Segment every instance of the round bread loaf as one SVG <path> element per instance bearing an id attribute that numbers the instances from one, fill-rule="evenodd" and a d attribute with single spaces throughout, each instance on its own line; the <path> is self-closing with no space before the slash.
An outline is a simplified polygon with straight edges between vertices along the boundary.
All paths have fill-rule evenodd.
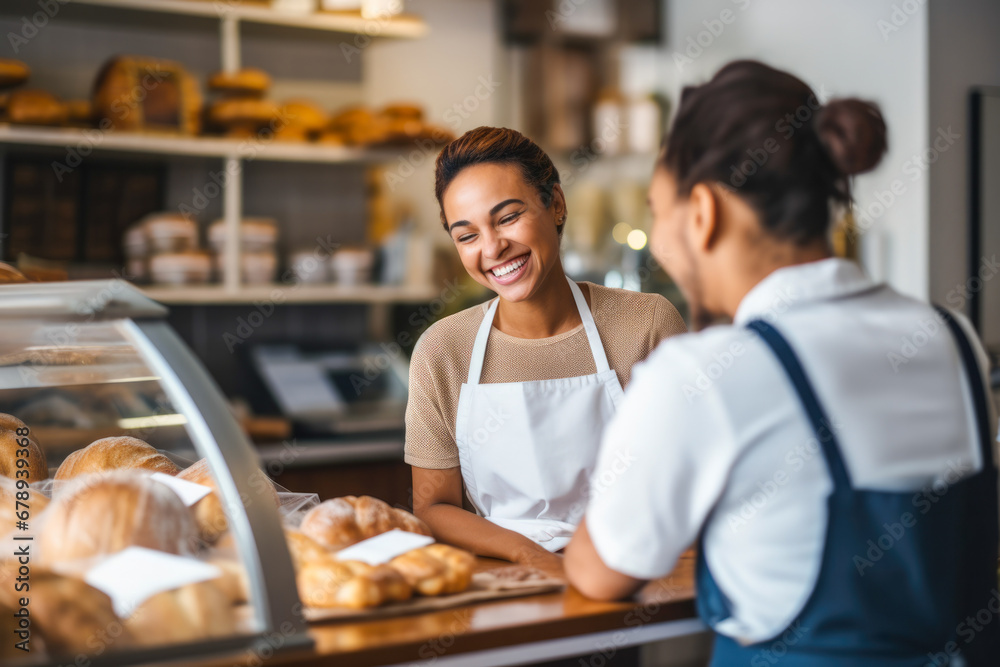
<path id="1" fill-rule="evenodd" d="M 6 59 L 0 59 L 0 88 L 5 88 L 15 86 L 25 82 L 30 77 L 30 68 L 24 63 L 18 60 Z"/>
<path id="2" fill-rule="evenodd" d="M 391 118 L 419 121 L 423 120 L 423 107 L 414 103 L 404 103 L 403 102 L 386 105 L 382 110 L 382 114 Z"/>
<path id="3" fill-rule="evenodd" d="M 214 125 L 226 128 L 234 126 L 254 126 L 261 128 L 276 120 L 279 115 L 279 107 L 273 101 L 247 98 L 224 98 L 213 103 L 209 109 L 209 119 Z"/>
<path id="4" fill-rule="evenodd" d="M 317 105 L 307 100 L 300 100 L 295 99 L 285 101 L 280 107 L 281 118 L 288 126 L 299 127 L 311 133 L 322 131 L 330 122 L 329 114 Z"/>
<path id="5" fill-rule="evenodd" d="M 190 552 L 194 546 L 197 530 L 192 514 L 173 490 L 153 480 L 143 471 L 125 470 L 78 478 L 67 485 L 50 504 L 44 516 L 45 522 L 38 540 L 38 557 L 43 564 L 61 563 L 115 553 L 129 546 L 139 546 L 175 554 Z"/>
<path id="6" fill-rule="evenodd" d="M 271 77 L 262 70 L 254 68 L 244 68 L 233 72 L 220 71 L 214 74 L 208 79 L 208 88 L 213 91 L 223 93 L 237 95 L 262 96 L 271 87 Z"/>
<path id="7" fill-rule="evenodd" d="M 410 513 L 391 507 L 381 500 L 367 496 L 347 496 L 322 502 L 303 516 L 300 531 L 330 550 L 338 550 L 365 539 L 396 529 L 432 536 L 430 529 L 421 521 Z"/>
<path id="8" fill-rule="evenodd" d="M 223 507 L 215 480 L 207 461 L 203 458 L 177 474 L 178 478 L 208 487 L 213 490 L 192 507 L 200 538 L 209 543 L 215 543 L 221 535 L 228 530 L 227 516 Z M 254 488 L 263 488 L 268 500 L 276 506 L 280 506 L 280 500 L 273 486 L 264 474 L 260 472 L 260 479 L 255 478 L 250 485 Z M 263 482 L 258 486 L 257 481 Z"/>
<path id="9" fill-rule="evenodd" d="M 46 91 L 38 90 L 18 90 L 11 93 L 7 105 L 7 117 L 10 122 L 21 124 L 46 125 L 64 125 L 68 119 L 68 110 L 65 104 L 54 95 Z"/>
<path id="10" fill-rule="evenodd" d="M 29 429 L 23 422 L 9 414 L 0 413 L 0 476 L 16 479 L 23 479 L 29 483 L 42 481 L 48 478 L 48 470 L 46 458 L 44 452 L 36 442 L 31 438 Z M 27 476 L 17 477 L 17 470 L 27 470 Z M 18 467 L 18 459 L 27 460 L 26 464 Z M 18 435 L 18 429 L 22 429 L 21 434 L 28 430 L 28 435 Z"/>
<path id="11" fill-rule="evenodd" d="M 82 475 L 124 469 L 140 469 L 172 475 L 176 475 L 179 469 L 172 461 L 143 440 L 128 436 L 118 436 L 100 439 L 83 448 L 72 453 L 61 463 L 54 477 L 55 480 L 66 480 Z"/>

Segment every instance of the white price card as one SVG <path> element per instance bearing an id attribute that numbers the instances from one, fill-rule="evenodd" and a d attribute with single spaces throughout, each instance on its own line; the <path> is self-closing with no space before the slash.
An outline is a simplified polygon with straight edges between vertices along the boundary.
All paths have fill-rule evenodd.
<path id="1" fill-rule="evenodd" d="M 361 561 L 373 566 L 385 563 L 402 554 L 432 544 L 435 540 L 431 537 L 395 529 L 362 541 L 334 553 L 337 560 L 354 560 Z"/>
<path id="2" fill-rule="evenodd" d="M 210 487 L 174 477 L 166 474 L 157 472 L 151 475 L 152 479 L 169 487 L 179 496 L 186 506 L 192 506 L 213 491 Z"/>
<path id="3" fill-rule="evenodd" d="M 111 598 L 116 614 L 123 619 L 129 617 L 138 606 L 155 594 L 189 584 L 213 579 L 222 575 L 222 571 L 216 566 L 191 558 L 145 548 L 132 546 L 112 555 L 89 570 L 84 576 L 85 582 L 105 593 Z"/>

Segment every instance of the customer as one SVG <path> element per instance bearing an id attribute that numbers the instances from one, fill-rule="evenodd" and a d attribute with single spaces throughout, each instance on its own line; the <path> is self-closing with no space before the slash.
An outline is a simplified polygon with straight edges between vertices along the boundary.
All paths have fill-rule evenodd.
<path id="1" fill-rule="evenodd" d="M 787 73 L 744 60 L 724 66 L 707 84 L 686 89 L 651 182 L 653 252 L 687 295 L 698 323 L 731 317 L 733 324 L 667 340 L 639 367 L 619 413 L 606 430 L 586 518 L 566 553 L 566 571 L 572 583 L 588 596 L 604 599 L 627 597 L 644 581 L 667 575 L 684 549 L 698 542 L 697 602 L 700 615 L 716 632 L 713 665 L 996 665 L 1000 659 L 997 580 L 998 530 L 997 468 L 994 457 L 996 423 L 984 390 L 985 354 L 965 320 L 874 283 L 851 261 L 830 257 L 830 204 L 850 204 L 849 177 L 874 168 L 886 148 L 886 129 L 877 106 L 853 98 L 820 105 L 808 85 Z M 902 353 L 902 345 L 919 338 L 923 343 L 916 355 Z"/>

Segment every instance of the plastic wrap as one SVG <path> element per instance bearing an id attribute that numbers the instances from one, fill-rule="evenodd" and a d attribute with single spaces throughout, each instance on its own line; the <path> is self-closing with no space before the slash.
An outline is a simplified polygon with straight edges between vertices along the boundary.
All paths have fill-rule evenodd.
<path id="1" fill-rule="evenodd" d="M 76 561 L 114 553 L 128 546 L 140 546 L 175 554 L 193 554 L 196 549 L 197 528 L 192 514 L 173 490 L 151 479 L 149 472 L 136 470 L 119 470 L 77 478 L 59 488 L 54 499 L 39 519 L 39 536 L 36 541 L 38 562 L 49 565 Z"/>

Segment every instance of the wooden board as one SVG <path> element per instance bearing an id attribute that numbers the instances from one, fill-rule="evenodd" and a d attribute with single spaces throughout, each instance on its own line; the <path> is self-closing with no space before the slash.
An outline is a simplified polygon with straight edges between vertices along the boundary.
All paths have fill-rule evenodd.
<path id="1" fill-rule="evenodd" d="M 479 602 L 490 601 L 556 592 L 566 588 L 566 581 L 541 575 L 535 575 L 527 579 L 521 580 L 503 576 L 504 571 L 510 568 L 498 568 L 494 570 L 475 573 L 470 588 L 462 593 L 436 597 L 415 597 L 409 601 L 394 603 L 380 607 L 359 610 L 355 609 L 334 608 L 330 609 L 305 608 L 303 615 L 310 623 L 365 620 L 406 615 L 452 608 Z"/>

